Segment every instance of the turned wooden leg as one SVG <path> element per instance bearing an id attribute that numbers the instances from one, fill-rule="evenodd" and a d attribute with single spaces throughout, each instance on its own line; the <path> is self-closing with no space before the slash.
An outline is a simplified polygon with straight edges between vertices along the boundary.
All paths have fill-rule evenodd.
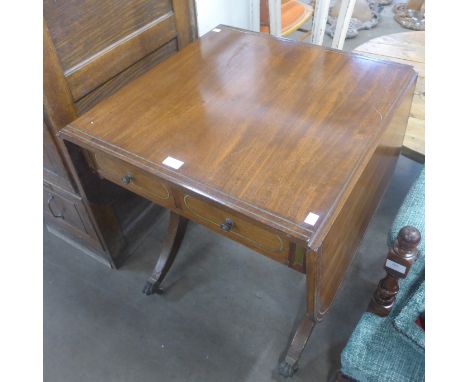
<path id="1" fill-rule="evenodd" d="M 407 276 L 411 268 L 412 264 L 416 261 L 418 253 L 417 247 L 421 239 L 421 234 L 417 229 L 411 226 L 405 226 L 400 230 L 393 247 L 389 249 L 384 269 L 388 274 L 379 283 L 377 288 L 369 304 L 368 311 L 383 317 L 387 316 L 390 312 L 396 300 L 396 296 L 399 290 L 399 280 Z"/>
<path id="2" fill-rule="evenodd" d="M 279 374 L 285 377 L 290 377 L 297 371 L 298 367 L 298 362 L 310 336 L 315 325 L 315 323 L 307 314 L 299 325 L 289 346 L 285 357 L 279 364 L 278 370 Z"/>
<path id="3" fill-rule="evenodd" d="M 150 277 L 147 281 L 143 290 L 144 294 L 149 295 L 156 293 L 160 294 L 163 292 L 160 286 L 162 282 L 174 261 L 181 243 L 183 239 L 188 220 L 181 216 L 171 212 L 170 215 L 170 220 L 167 234 L 159 257 Z"/>

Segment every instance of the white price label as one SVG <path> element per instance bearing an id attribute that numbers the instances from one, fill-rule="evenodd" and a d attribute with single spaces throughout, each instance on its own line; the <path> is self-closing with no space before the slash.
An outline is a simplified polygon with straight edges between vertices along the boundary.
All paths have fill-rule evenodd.
<path id="1" fill-rule="evenodd" d="M 386 263 L 386 267 L 387 267 L 396 271 L 402 274 L 405 274 L 406 270 L 406 267 L 389 259 L 387 259 Z"/>
<path id="2" fill-rule="evenodd" d="M 184 162 L 174 158 L 170 156 L 169 156 L 165 158 L 165 159 L 162 163 L 165 165 L 175 169 L 179 169 L 184 163 Z"/>
<path id="3" fill-rule="evenodd" d="M 319 219 L 319 215 L 318 215 L 314 213 L 310 212 L 307 216 L 304 222 L 310 225 L 314 226 L 318 219 Z"/>

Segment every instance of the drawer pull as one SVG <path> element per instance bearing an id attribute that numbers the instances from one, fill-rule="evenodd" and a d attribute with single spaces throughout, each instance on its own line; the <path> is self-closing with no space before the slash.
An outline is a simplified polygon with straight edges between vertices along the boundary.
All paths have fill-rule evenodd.
<path id="1" fill-rule="evenodd" d="M 220 228 L 227 232 L 229 232 L 232 228 L 234 224 L 232 220 L 228 218 L 227 218 L 224 223 L 220 224 Z"/>
<path id="2" fill-rule="evenodd" d="M 51 203 L 55 196 L 51 195 L 50 196 L 47 203 L 48 205 L 49 210 L 53 217 L 58 218 L 64 219 L 64 218 L 63 214 L 58 215 L 54 213 L 53 209 L 52 208 Z"/>
<path id="3" fill-rule="evenodd" d="M 133 175 L 129 174 L 126 175 L 121 178 L 122 183 L 126 184 L 127 185 L 134 179 Z"/>

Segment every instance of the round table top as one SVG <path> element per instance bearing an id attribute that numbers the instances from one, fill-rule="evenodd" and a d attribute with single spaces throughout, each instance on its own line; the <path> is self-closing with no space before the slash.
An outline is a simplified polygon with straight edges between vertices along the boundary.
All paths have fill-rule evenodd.
<path id="1" fill-rule="evenodd" d="M 425 31 L 413 31 L 382 36 L 371 40 L 355 48 L 355 52 L 369 56 L 412 65 L 418 74 L 418 78 L 416 86 L 408 124 L 403 144 L 402 153 L 407 156 L 419 161 L 424 161 L 425 151 Z"/>

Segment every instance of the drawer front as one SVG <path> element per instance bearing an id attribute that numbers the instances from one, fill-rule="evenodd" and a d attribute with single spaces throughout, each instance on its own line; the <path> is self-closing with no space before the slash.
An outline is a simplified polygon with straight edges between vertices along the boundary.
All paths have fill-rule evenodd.
<path id="1" fill-rule="evenodd" d="M 232 239 L 264 254 L 280 262 L 287 262 L 288 246 L 288 241 L 283 237 L 245 218 L 187 194 L 183 194 L 180 201 L 181 207 L 186 216 L 216 231 L 224 234 Z"/>
<path id="2" fill-rule="evenodd" d="M 174 208 L 175 204 L 174 199 L 169 186 L 165 181 L 159 179 L 155 176 L 125 162 L 101 153 L 96 152 L 94 156 L 95 165 L 96 169 L 101 176 L 117 184 L 162 206 L 169 208 Z"/>

